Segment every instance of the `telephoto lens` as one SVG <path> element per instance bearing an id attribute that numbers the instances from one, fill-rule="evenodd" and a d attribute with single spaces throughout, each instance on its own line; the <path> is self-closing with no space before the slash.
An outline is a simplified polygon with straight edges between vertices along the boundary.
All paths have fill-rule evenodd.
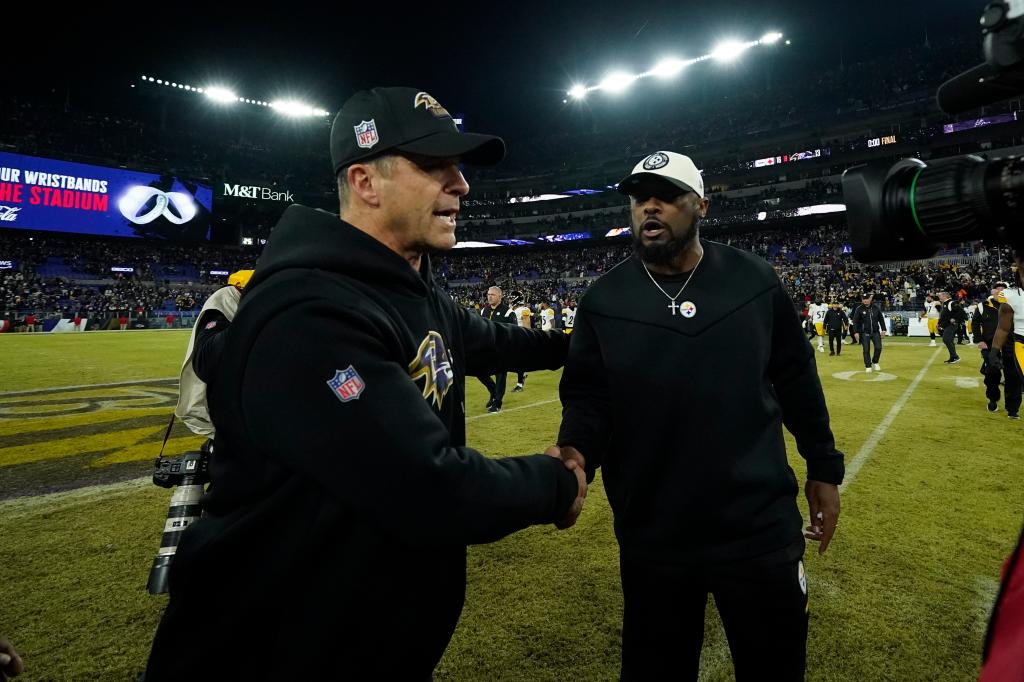
<path id="1" fill-rule="evenodd" d="M 978 240 L 1021 246 L 1024 235 L 1018 224 L 1024 216 L 1024 160 L 1019 157 L 989 160 L 972 155 L 937 160 L 929 165 L 917 159 L 903 159 L 894 164 L 879 162 L 850 168 L 843 175 L 842 184 L 854 257 L 862 263 L 923 259 L 934 255 L 941 245 Z"/>
<path id="2" fill-rule="evenodd" d="M 180 537 L 189 524 L 201 516 L 200 498 L 204 493 L 208 475 L 208 453 L 213 451 L 205 443 L 201 452 L 186 452 L 179 458 L 169 459 L 161 458 L 157 460 L 154 482 L 162 487 L 176 486 L 170 502 L 159 550 L 153 561 L 147 585 L 148 592 L 152 595 L 163 594 L 168 591 L 168 576 Z"/>

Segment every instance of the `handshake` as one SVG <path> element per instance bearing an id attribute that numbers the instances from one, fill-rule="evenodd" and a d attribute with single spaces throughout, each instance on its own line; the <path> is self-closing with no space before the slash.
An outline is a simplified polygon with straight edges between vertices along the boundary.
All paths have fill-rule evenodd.
<path id="1" fill-rule="evenodd" d="M 587 493 L 587 486 L 585 470 L 585 460 L 582 454 L 573 447 L 569 446 L 562 447 L 552 446 L 545 451 L 545 455 L 560 459 L 566 468 L 575 474 L 578 484 L 578 493 L 576 498 L 564 518 L 554 524 L 561 531 L 574 525 L 582 510 Z"/>

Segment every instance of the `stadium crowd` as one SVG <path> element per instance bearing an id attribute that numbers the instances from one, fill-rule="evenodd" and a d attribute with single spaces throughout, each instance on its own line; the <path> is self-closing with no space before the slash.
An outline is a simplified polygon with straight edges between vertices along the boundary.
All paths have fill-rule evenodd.
<path id="1" fill-rule="evenodd" d="M 0 271 L 0 311 L 12 314 L 107 316 L 123 311 L 136 316 L 149 316 L 168 311 L 198 310 L 209 294 L 226 281 L 223 275 L 211 275 L 209 270 L 230 271 L 255 267 L 255 253 L 234 247 L 207 245 L 189 247 L 128 240 L 87 240 L 60 236 L 32 237 L 0 232 L 3 253 L 11 255 L 17 268 Z M 1010 277 L 1008 251 L 968 245 L 944 253 L 946 261 L 911 262 L 898 267 L 861 265 L 851 257 L 846 230 L 840 222 L 799 229 L 731 232 L 711 230 L 704 236 L 759 255 L 775 266 L 798 306 L 814 299 L 855 303 L 863 291 L 873 291 L 883 310 L 919 308 L 927 294 L 945 289 L 965 300 L 978 301 L 988 295 L 991 282 Z M 630 255 L 631 241 L 624 237 L 610 240 L 507 248 L 457 250 L 434 258 L 435 275 L 461 304 L 472 307 L 482 305 L 487 286 L 494 284 L 522 292 L 529 303 L 548 301 L 559 305 L 578 300 L 590 282 Z M 165 273 L 179 269 L 197 273 L 197 279 L 174 282 L 161 281 L 154 271 Z M 36 272 L 57 262 L 69 268 L 65 276 L 47 277 Z M 136 269 L 132 274 L 110 274 L 111 266 L 132 263 Z"/>

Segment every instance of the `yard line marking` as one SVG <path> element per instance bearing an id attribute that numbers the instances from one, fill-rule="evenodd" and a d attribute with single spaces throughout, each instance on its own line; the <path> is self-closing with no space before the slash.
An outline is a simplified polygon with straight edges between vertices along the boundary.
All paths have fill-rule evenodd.
<path id="1" fill-rule="evenodd" d="M 55 393 L 63 391 L 86 389 L 118 387 L 144 384 L 156 382 L 177 381 L 179 376 L 128 381 L 100 384 L 78 385 L 47 388 L 16 391 L 0 392 L 0 397 L 29 395 L 41 393 Z"/>
<path id="2" fill-rule="evenodd" d="M 932 365 L 944 348 L 937 348 L 927 362 L 904 392 L 892 406 L 887 414 L 864 443 L 846 469 L 844 481 L 839 490 L 843 491 L 856 477 L 862 467 L 870 457 L 910 398 Z"/>
<path id="3" fill-rule="evenodd" d="M 485 413 L 468 417 L 467 416 L 466 421 L 476 420 L 480 418 L 493 417 L 507 412 L 511 412 L 521 410 L 552 403 L 559 402 L 561 399 L 552 399 L 506 409 L 503 408 L 499 413 Z"/>
<path id="4" fill-rule="evenodd" d="M 975 631 L 984 635 L 990 619 L 1001 584 L 994 578 L 990 576 L 976 576 L 974 588 L 975 596 Z"/>
<path id="5" fill-rule="evenodd" d="M 116 495 L 140 490 L 153 485 L 151 476 L 137 478 L 114 483 L 100 484 L 40 495 L 28 495 L 0 501 L 0 509 L 5 520 L 17 514 L 38 511 L 47 513 L 73 505 L 87 502 L 99 496 Z"/>

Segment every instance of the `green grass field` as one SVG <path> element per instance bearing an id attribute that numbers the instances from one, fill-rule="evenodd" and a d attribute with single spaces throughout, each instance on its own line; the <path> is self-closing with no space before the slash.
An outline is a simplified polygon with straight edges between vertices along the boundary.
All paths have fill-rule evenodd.
<path id="1" fill-rule="evenodd" d="M 974 350 L 963 346 L 963 364 L 943 366 L 944 351 L 919 340 L 887 340 L 881 375 L 864 375 L 858 348 L 846 347 L 841 357 L 817 356 L 839 446 L 845 452 L 850 473 L 843 490 L 841 526 L 827 556 L 806 555 L 811 604 L 808 680 L 974 680 L 977 676 L 983 635 L 1001 564 L 1015 542 L 1024 509 L 1021 423 L 987 413 Z M 176 396 L 174 381 L 187 340 L 186 332 L 118 332 L 71 335 L 0 335 L 0 627 L 15 643 L 26 662 L 25 680 L 133 680 L 141 672 L 166 598 L 149 596 L 144 589 L 149 567 L 157 548 L 170 493 L 138 479 L 148 474 Z M 535 527 L 494 544 L 470 548 L 467 602 L 460 625 L 434 677 L 439 680 L 617 680 L 622 605 L 610 511 L 599 480 L 592 488 L 579 523 L 567 532 Z M 508 394 L 501 415 L 485 414 L 485 389 L 475 380 L 468 381 L 469 442 L 490 456 L 539 452 L 554 441 L 558 426 L 557 373 L 535 373 L 523 393 Z M 713 606 L 709 606 L 701 680 L 732 680 L 727 645 Z M 167 452 L 181 452 L 199 443 L 184 430 L 175 430 Z M 805 469 L 789 438 L 790 459 L 802 482 Z"/>

